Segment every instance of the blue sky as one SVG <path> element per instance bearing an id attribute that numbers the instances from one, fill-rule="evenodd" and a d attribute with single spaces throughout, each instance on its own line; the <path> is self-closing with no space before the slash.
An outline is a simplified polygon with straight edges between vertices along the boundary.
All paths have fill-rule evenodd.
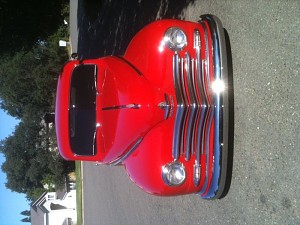
<path id="1" fill-rule="evenodd" d="M 25 195 L 17 193 L 11 191 L 5 187 L 6 179 L 6 175 L 0 169 L 0 225 L 28 225 L 31 223 L 26 223 L 19 221 L 25 217 L 19 214 L 25 210 L 29 210 L 29 202 L 26 201 Z M 8 115 L 0 109 L 0 140 L 2 140 L 9 135 L 13 133 L 15 127 L 18 123 L 18 121 Z M 0 165 L 2 165 L 5 160 L 4 155 L 0 153 Z"/>

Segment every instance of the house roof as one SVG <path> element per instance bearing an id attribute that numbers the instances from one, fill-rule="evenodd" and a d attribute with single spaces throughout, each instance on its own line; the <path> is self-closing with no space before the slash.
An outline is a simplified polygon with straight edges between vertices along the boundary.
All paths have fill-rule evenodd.
<path id="1" fill-rule="evenodd" d="M 49 214 L 50 212 L 46 209 L 48 208 L 49 210 L 49 207 L 46 208 L 44 205 L 49 200 L 47 196 L 50 192 L 44 192 L 36 201 L 31 204 L 31 225 L 48 225 L 49 223 Z M 55 199 L 56 198 L 57 199 L 64 200 L 65 197 L 68 192 L 67 187 L 66 185 L 63 189 L 56 191 Z M 52 210 L 51 208 L 56 209 L 56 210 L 63 206 L 61 206 L 58 204 L 51 203 L 50 205 L 50 210 Z M 64 224 L 71 224 L 69 219 L 64 220 Z"/>
<path id="2" fill-rule="evenodd" d="M 44 218 L 46 216 L 47 216 L 42 210 L 38 208 L 39 209 L 35 210 L 32 208 L 31 209 L 31 225 L 48 225 L 44 223 L 46 222 Z"/>
<path id="3" fill-rule="evenodd" d="M 31 209 L 31 225 L 48 225 L 44 223 L 46 222 L 45 221 L 44 217 L 47 216 L 47 211 L 44 207 L 43 204 L 46 200 L 45 199 L 45 195 L 48 193 L 44 192 L 33 204 L 32 202 Z"/>

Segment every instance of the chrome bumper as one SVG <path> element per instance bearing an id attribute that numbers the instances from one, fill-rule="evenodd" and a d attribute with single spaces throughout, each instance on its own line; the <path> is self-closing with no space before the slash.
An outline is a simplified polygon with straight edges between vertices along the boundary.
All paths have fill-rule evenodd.
<path id="1" fill-rule="evenodd" d="M 199 193 L 203 198 L 212 199 L 220 198 L 224 190 L 225 186 L 227 170 L 228 134 L 228 120 L 229 116 L 228 101 L 228 70 L 226 46 L 224 31 L 221 22 L 217 17 L 210 15 L 202 15 L 199 22 L 203 27 L 205 35 L 205 40 L 206 56 L 204 60 L 200 55 L 201 47 L 201 43 L 199 31 L 195 29 L 194 36 L 194 40 L 195 58 L 191 58 L 191 54 L 187 52 L 184 57 L 181 58 L 178 53 L 175 53 L 173 59 L 173 73 L 175 90 L 177 102 L 177 108 L 175 120 L 172 155 L 176 162 L 182 155 L 187 162 L 195 154 L 194 175 L 194 185 L 198 186 L 200 181 L 201 161 L 201 157 L 205 155 L 206 159 L 206 176 L 208 173 L 209 159 L 213 159 L 212 178 L 209 182 L 207 175 L 205 178 L 204 184 Z M 226 88 L 219 92 L 213 92 L 212 87 L 212 82 L 217 80 L 223 83 Z M 213 156 L 209 152 L 210 143 L 210 135 L 213 122 L 214 124 Z M 209 37 L 208 32 L 210 32 L 212 47 L 213 45 L 212 62 L 208 56 L 209 45 L 208 39 Z M 210 80 L 210 64 L 213 65 L 213 81 Z M 208 24 L 208 28 L 204 24 Z"/>

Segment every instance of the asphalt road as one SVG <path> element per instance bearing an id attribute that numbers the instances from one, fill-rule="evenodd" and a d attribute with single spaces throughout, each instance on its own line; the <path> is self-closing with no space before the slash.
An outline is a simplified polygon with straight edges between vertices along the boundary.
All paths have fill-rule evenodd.
<path id="1" fill-rule="evenodd" d="M 218 16 L 229 33 L 231 43 L 233 63 L 235 125 L 234 130 L 234 158 L 231 188 L 227 196 L 222 200 L 210 201 L 202 200 L 196 195 L 173 197 L 159 197 L 146 194 L 132 183 L 122 167 L 114 167 L 96 166 L 90 163 L 83 163 L 84 209 L 84 225 L 103 225 L 162 224 L 249 224 L 253 225 L 258 224 L 300 224 L 300 108 L 299 104 L 300 96 L 299 58 L 300 54 L 300 0 L 277 1 L 273 0 L 263 1 L 231 0 L 197 1 L 151 1 L 152 7 L 147 7 L 146 0 L 141 0 L 132 5 L 125 1 L 110 1 L 119 3 L 106 6 L 105 10 L 96 4 L 91 7 L 86 6 L 80 1 L 77 15 L 78 29 L 78 52 L 81 58 L 97 57 L 113 53 L 122 54 L 129 40 L 140 27 L 153 20 L 168 17 L 184 18 L 193 21 L 197 20 L 200 14 L 210 13 Z"/>

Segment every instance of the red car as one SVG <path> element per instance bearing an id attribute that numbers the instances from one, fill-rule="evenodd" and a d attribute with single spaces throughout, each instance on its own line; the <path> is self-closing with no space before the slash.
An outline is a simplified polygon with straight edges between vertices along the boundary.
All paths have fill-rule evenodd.
<path id="1" fill-rule="evenodd" d="M 123 165 L 132 181 L 148 193 L 167 196 L 195 193 L 206 199 L 220 198 L 224 193 L 227 174 L 228 136 L 228 120 L 229 116 L 228 99 L 228 68 L 226 46 L 226 40 L 221 22 L 217 17 L 210 15 L 203 15 L 198 23 L 176 20 L 163 20 L 154 22 L 148 25 L 135 35 L 123 56 L 110 56 L 97 59 L 69 61 L 64 67 L 58 81 L 56 103 L 56 128 L 58 144 L 61 155 L 68 160 L 78 160 L 91 161 L 108 165 Z"/>

